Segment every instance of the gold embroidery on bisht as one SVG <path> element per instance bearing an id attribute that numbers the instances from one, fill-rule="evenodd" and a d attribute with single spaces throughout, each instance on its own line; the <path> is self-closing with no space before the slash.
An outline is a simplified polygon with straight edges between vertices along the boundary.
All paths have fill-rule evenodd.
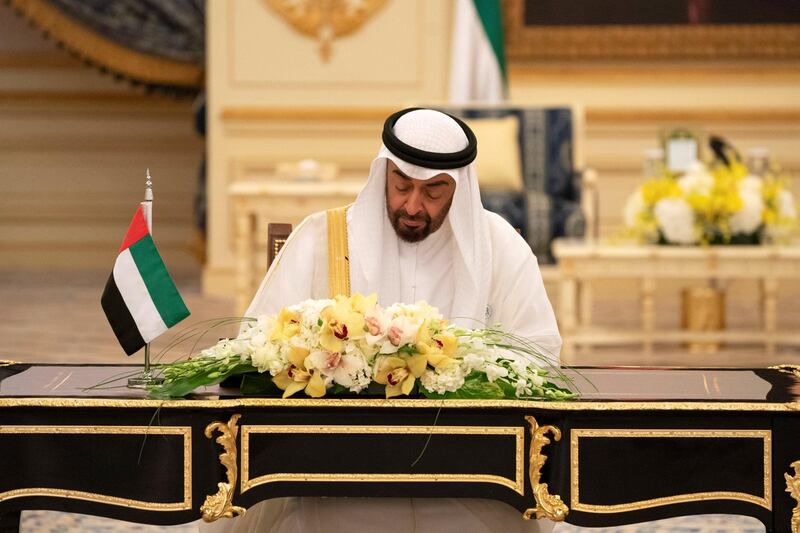
<path id="1" fill-rule="evenodd" d="M 328 236 L 328 273 L 329 295 L 332 299 L 339 295 L 350 297 L 350 284 L 349 255 L 346 216 L 347 207 L 327 210 Z"/>

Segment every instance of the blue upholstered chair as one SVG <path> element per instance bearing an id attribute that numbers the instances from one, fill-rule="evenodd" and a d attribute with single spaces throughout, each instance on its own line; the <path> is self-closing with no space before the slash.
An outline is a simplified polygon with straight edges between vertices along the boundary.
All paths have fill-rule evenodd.
<path id="1" fill-rule="evenodd" d="M 502 216 L 517 228 L 532 248 L 541 264 L 553 263 L 553 257 L 550 250 L 551 241 L 558 237 L 583 237 L 589 228 L 593 232 L 593 220 L 595 209 L 582 210 L 582 172 L 575 168 L 573 150 L 575 117 L 573 109 L 566 107 L 442 107 L 437 108 L 465 119 L 478 136 L 478 174 L 484 206 Z"/>

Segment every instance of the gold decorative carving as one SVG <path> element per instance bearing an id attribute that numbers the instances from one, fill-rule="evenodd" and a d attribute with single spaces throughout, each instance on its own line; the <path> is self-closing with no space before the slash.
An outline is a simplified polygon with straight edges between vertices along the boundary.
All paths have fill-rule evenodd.
<path id="1" fill-rule="evenodd" d="M 301 33 L 317 39 L 321 58 L 325 63 L 330 59 L 332 42 L 335 38 L 347 35 L 356 31 L 371 17 L 386 4 L 386 0 L 266 0 L 267 4 L 271 7 L 294 28 Z"/>
<path id="2" fill-rule="evenodd" d="M 16 489 L 0 492 L 0 502 L 15 498 L 36 496 L 55 497 L 87 501 L 123 507 L 153 511 L 177 511 L 192 509 L 192 492 L 191 427 L 185 426 L 170 427 L 166 426 L 34 426 L 5 425 L 0 427 L 0 434 L 46 434 L 63 435 L 68 434 L 91 435 L 175 435 L 183 437 L 183 501 L 170 503 L 144 501 L 70 489 L 34 487 Z"/>
<path id="3" fill-rule="evenodd" d="M 794 462 L 789 466 L 794 469 L 794 476 L 790 476 L 788 473 L 784 473 L 787 487 L 786 491 L 798 503 L 792 511 L 791 526 L 792 533 L 800 533 L 800 460 Z"/>
<path id="4" fill-rule="evenodd" d="M 529 476 L 536 507 L 527 509 L 523 514 L 524 519 L 528 520 L 535 516 L 538 520 L 543 517 L 555 522 L 563 522 L 570 511 L 559 495 L 550 495 L 547 483 L 541 483 L 541 470 L 547 458 L 542 452 L 543 448 L 552 441 L 546 436 L 548 432 L 552 434 L 555 441 L 560 441 L 562 432 L 556 427 L 551 425 L 540 426 L 533 416 L 525 416 L 526 421 L 530 424 L 531 442 L 529 456 Z"/>
<path id="5" fill-rule="evenodd" d="M 772 509 L 771 474 L 772 454 L 771 430 L 733 430 L 657 429 L 572 429 L 570 449 L 571 457 L 571 493 L 570 506 L 573 510 L 594 513 L 615 513 L 632 511 L 667 505 L 697 501 L 714 500 L 736 500 L 756 504 L 768 510 Z M 609 505 L 586 504 L 580 501 L 580 473 L 579 454 L 580 438 L 606 438 L 758 438 L 763 440 L 763 497 L 745 493 L 729 491 L 720 491 L 680 494 L 645 500 Z"/>
<path id="6" fill-rule="evenodd" d="M 9 366 L 16 365 L 14 364 L 19 364 L 18 362 L 10 360 L 0 360 L 0 367 Z"/>
<path id="7" fill-rule="evenodd" d="M 786 24 L 752 25 L 705 25 L 591 26 L 525 26 L 524 0 L 503 0 L 504 26 L 507 58 L 512 62 L 566 60 L 682 60 L 751 59 L 796 60 L 800 57 L 800 25 Z"/>
<path id="8" fill-rule="evenodd" d="M 212 522 L 224 517 L 231 518 L 235 515 L 243 515 L 247 512 L 244 508 L 232 505 L 232 501 L 237 479 L 237 456 L 236 441 L 238 433 L 238 421 L 241 415 L 235 413 L 226 424 L 222 422 L 213 422 L 207 426 L 204 433 L 207 438 L 211 438 L 215 429 L 221 434 L 216 438 L 216 442 L 222 446 L 224 451 L 219 457 L 221 463 L 226 469 L 228 482 L 218 482 L 219 491 L 215 494 L 207 496 L 205 501 L 201 507 L 202 517 L 205 522 Z"/>
<path id="9" fill-rule="evenodd" d="M 524 429 L 515 427 L 475 426 L 358 426 L 333 425 L 325 426 L 301 425 L 287 425 L 251 426 L 247 425 L 242 427 L 241 453 L 242 457 L 241 492 L 243 493 L 259 485 L 283 481 L 328 482 L 471 482 L 500 484 L 524 495 Z M 510 436 L 515 439 L 515 479 L 510 479 L 502 476 L 490 474 L 451 474 L 445 473 L 416 474 L 336 473 L 297 473 L 283 472 L 266 474 L 250 479 L 250 434 L 274 434 L 358 434 L 487 435 Z"/>
<path id="10" fill-rule="evenodd" d="M 784 364 L 779 364 L 781 365 L 776 365 L 768 367 L 770 369 L 778 370 L 778 371 L 795 375 L 796 377 L 800 378 L 800 365 Z"/>

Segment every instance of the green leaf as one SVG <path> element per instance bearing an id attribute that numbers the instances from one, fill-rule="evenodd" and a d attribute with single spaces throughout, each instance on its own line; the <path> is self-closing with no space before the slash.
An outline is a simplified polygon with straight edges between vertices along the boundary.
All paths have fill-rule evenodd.
<path id="1" fill-rule="evenodd" d="M 278 396 L 282 395 L 282 391 L 273 383 L 272 376 L 266 372 L 264 373 L 247 373 L 243 375 L 240 389 L 243 395 L 257 395 Z"/>

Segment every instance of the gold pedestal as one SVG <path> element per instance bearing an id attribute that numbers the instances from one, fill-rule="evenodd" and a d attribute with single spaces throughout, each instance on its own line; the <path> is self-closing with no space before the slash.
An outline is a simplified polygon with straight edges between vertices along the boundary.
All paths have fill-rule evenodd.
<path id="1" fill-rule="evenodd" d="M 719 331 L 724 328 L 725 320 L 725 295 L 723 290 L 709 287 L 695 287 L 682 290 L 682 326 L 684 330 L 702 332 Z M 690 341 L 688 345 L 689 352 L 695 354 L 708 354 L 717 353 L 721 343 L 715 341 Z"/>

